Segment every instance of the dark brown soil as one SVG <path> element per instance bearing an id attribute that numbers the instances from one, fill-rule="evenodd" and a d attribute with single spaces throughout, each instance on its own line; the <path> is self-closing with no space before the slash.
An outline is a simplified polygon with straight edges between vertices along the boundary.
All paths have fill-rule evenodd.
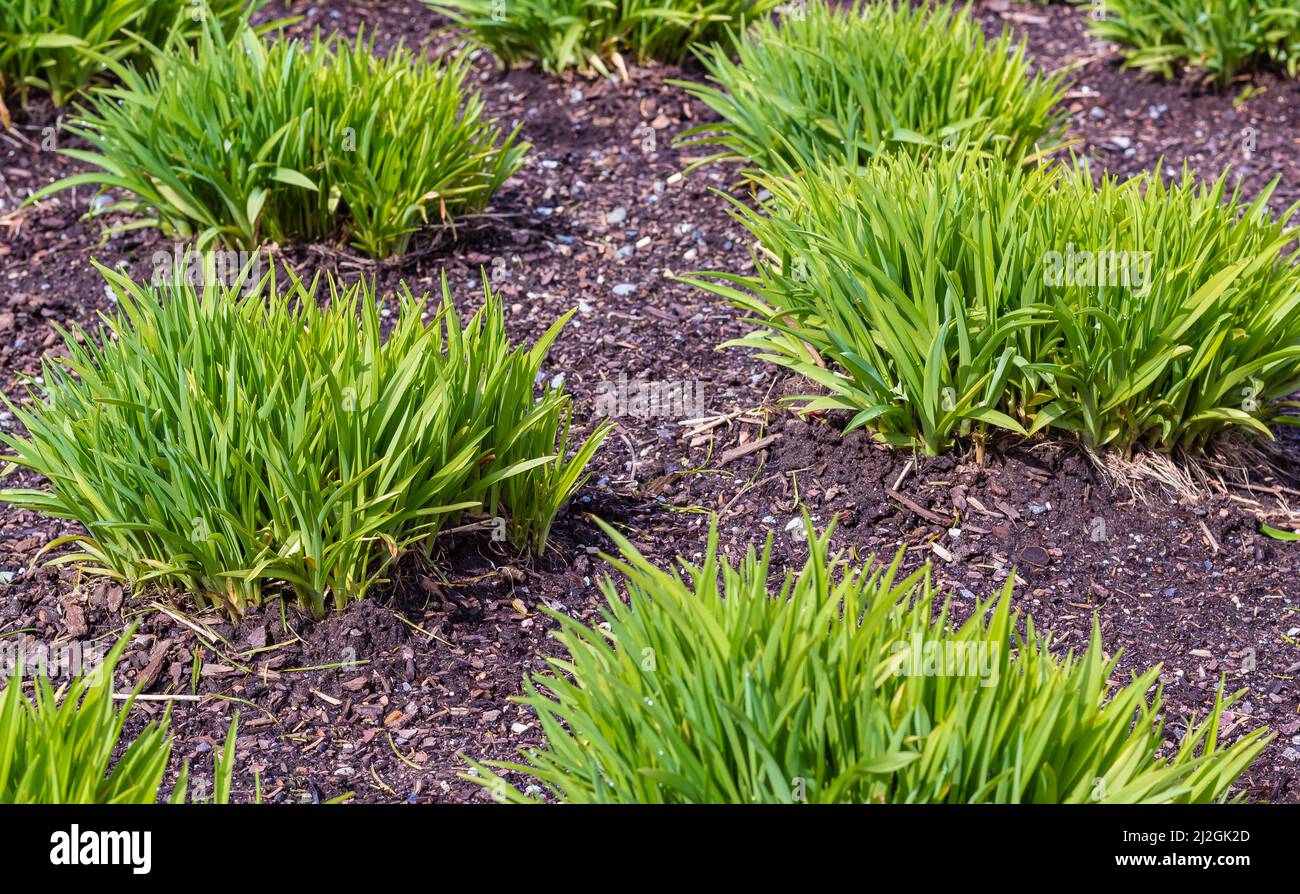
<path id="1" fill-rule="evenodd" d="M 804 548 L 787 527 L 805 508 L 819 526 L 839 515 L 838 542 L 864 556 L 905 550 L 908 565 L 929 561 L 960 607 L 1017 573 L 1016 602 L 1066 650 L 1084 645 L 1096 613 L 1108 651 L 1124 649 L 1120 676 L 1161 661 L 1172 736 L 1210 705 L 1219 677 L 1248 693 L 1225 723 L 1227 738 L 1263 723 L 1278 735 L 1243 783 L 1250 798 L 1298 802 L 1300 549 L 1258 534 L 1258 515 L 1295 505 L 1297 475 L 1255 476 L 1255 492 L 1207 492 L 1194 502 L 1148 485 L 1143 499 L 1113 485 L 1078 451 L 1060 444 L 1002 445 L 977 465 L 970 456 L 919 457 L 874 445 L 861 432 L 842 437 L 836 417 L 803 421 L 777 407 L 790 384 L 743 351 L 714 348 L 745 331 L 734 312 L 672 278 L 692 269 L 745 270 L 751 266 L 747 239 L 713 191 L 732 184 L 732 169 L 711 167 L 680 177 L 688 159 L 670 140 L 706 112 L 664 81 L 684 73 L 666 66 L 633 69 L 630 83 L 499 71 L 486 55 L 477 61 L 488 106 L 505 122 L 521 120 L 534 149 L 527 167 L 500 192 L 487 217 L 457 234 L 429 233 L 398 263 L 370 264 L 332 246 L 297 247 L 277 256 L 300 271 L 375 276 L 381 289 L 432 290 L 444 269 L 457 298 L 472 306 L 481 300 L 481 268 L 496 269 L 513 337 L 530 340 L 572 306 L 580 310 L 552 352 L 547 375 L 563 375 L 588 430 L 601 383 L 619 379 L 704 383 L 707 422 L 622 416 L 544 557 L 512 556 L 482 537 L 450 537 L 430 565 L 406 561 L 378 596 L 316 624 L 274 604 L 235 625 L 195 610 L 184 594 L 124 595 L 119 587 L 33 563 L 40 548 L 72 527 L 0 506 L 0 637 L 109 639 L 134 619 L 140 623 L 123 664 L 123 687 L 144 681 L 136 726 L 171 703 L 177 753 L 203 781 L 233 711 L 240 711 L 236 798 L 249 800 L 256 770 L 266 800 L 465 801 L 485 796 L 461 777 L 464 756 L 499 759 L 542 742 L 536 719 L 509 699 L 554 650 L 542 605 L 586 617 L 598 609 L 601 538 L 583 514 L 590 511 L 622 526 L 645 553 L 661 563 L 701 553 L 710 512 L 718 514 L 725 544 L 738 548 L 774 534 L 781 563 L 798 564 Z M 1043 68 L 1077 65 L 1069 109 L 1078 152 L 1120 175 L 1186 161 L 1204 177 L 1232 162 L 1248 194 L 1280 175 L 1279 208 L 1300 196 L 1296 84 L 1263 75 L 1254 81 L 1264 92 L 1234 109 L 1233 97 L 1118 69 L 1116 56 L 1089 47 L 1078 9 L 989 2 L 976 7 L 992 30 L 1006 23 L 1026 33 Z M 84 188 L 18 211 L 26 194 L 79 166 L 40 145 L 57 113 L 39 104 L 16 117 L 17 134 L 0 134 L 0 361 L 6 394 L 59 346 L 51 324 L 91 323 L 108 302 L 91 257 L 145 277 L 161 236 L 141 230 L 100 243 L 99 225 L 79 220 L 91 197 Z M 300 33 L 378 29 L 383 48 L 402 42 L 432 55 L 455 42 L 423 3 L 292 3 Z M 1257 131 L 1248 157 L 1239 138 L 1246 126 Z"/>

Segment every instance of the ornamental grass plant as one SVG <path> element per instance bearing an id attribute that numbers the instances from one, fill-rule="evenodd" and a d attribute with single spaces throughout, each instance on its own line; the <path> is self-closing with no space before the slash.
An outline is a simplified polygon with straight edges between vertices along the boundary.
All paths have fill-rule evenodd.
<path id="1" fill-rule="evenodd" d="M 509 65 L 535 60 L 546 71 L 557 73 L 573 68 L 608 71 L 614 53 L 640 61 L 655 60 L 679 64 L 688 57 L 693 46 L 716 42 L 730 47 L 734 36 L 778 7 L 778 0 L 548 0 L 425 0 L 428 4 L 468 30 L 471 39 Z"/>
<path id="2" fill-rule="evenodd" d="M 170 46 L 145 73 L 118 65 L 121 86 L 98 91 L 66 130 L 88 141 L 94 149 L 64 149 L 63 153 L 95 168 L 39 189 L 30 202 L 82 184 L 121 191 L 126 197 L 102 210 L 136 215 L 127 228 L 156 224 L 171 238 L 194 240 L 201 249 L 215 242 L 248 250 L 270 243 L 339 240 L 376 259 L 404 254 L 414 233 L 428 224 L 453 225 L 457 218 L 482 212 L 494 193 L 522 164 L 528 146 L 518 140 L 518 127 L 506 134 L 485 117 L 482 97 L 468 88 L 469 57 L 428 64 L 399 48 L 384 58 L 374 54 L 374 36 L 317 38 L 309 42 L 284 37 L 268 42 L 244 24 L 229 39 L 210 18 L 193 47 Z"/>
<path id="3" fill-rule="evenodd" d="M 156 804 L 171 755 L 172 741 L 168 736 L 170 707 L 160 720 L 150 722 L 132 739 L 124 739 L 123 730 L 138 692 L 133 693 L 117 708 L 114 703 L 113 674 L 131 634 L 127 631 L 101 661 L 89 669 L 80 669 L 70 682 L 55 688 L 44 667 L 30 676 L 18 662 L 0 693 L 0 804 Z M 237 717 L 231 722 L 221 754 L 214 763 L 213 803 L 229 803 L 233 775 Z M 172 789 L 170 801 L 181 804 L 189 792 L 189 763 L 184 764 Z M 25 679 L 29 676 L 33 695 L 29 698 L 24 691 Z"/>
<path id="4" fill-rule="evenodd" d="M 1241 72 L 1266 68 L 1278 69 L 1293 78 L 1300 72 L 1300 0 L 1106 0 L 1090 4 L 1089 27 L 1097 38 L 1119 44 L 1128 66 L 1158 73 L 1167 78 L 1184 68 L 1203 71 L 1208 79 L 1224 88 Z"/>
<path id="5" fill-rule="evenodd" d="M 58 107 L 85 90 L 113 64 L 148 65 L 151 48 L 171 42 L 183 44 L 199 36 L 205 18 L 227 35 L 265 0 L 51 0 L 0 0 L 0 111 L 6 91 L 15 93 L 21 106 L 27 104 L 33 90 L 47 93 Z"/>
<path id="6" fill-rule="evenodd" d="M 1063 76 L 1033 72 L 1024 40 L 1016 41 L 1009 29 L 990 41 L 968 11 L 941 4 L 933 8 L 893 2 L 857 3 L 848 8 L 808 2 L 798 13 L 760 21 L 738 36 L 735 47 L 719 44 L 697 51 L 712 83 L 680 80 L 677 84 L 708 106 L 721 120 L 700 125 L 683 134 L 685 140 L 719 148 L 714 158 L 740 158 L 769 173 L 797 172 L 821 163 L 860 163 L 887 152 L 961 147 L 1016 162 L 1054 152 L 1063 143 Z"/>
<path id="7" fill-rule="evenodd" d="M 12 463 L 43 475 L 49 487 L 0 490 L 0 500 L 79 523 L 85 530 L 51 542 L 47 549 L 69 548 L 52 560 L 129 582 L 177 587 L 236 616 L 270 595 L 288 595 L 316 617 L 365 596 L 404 551 L 431 551 L 440 529 L 467 516 L 498 518 L 511 543 L 543 551 L 552 521 L 571 493 L 585 480 L 584 470 L 608 429 L 601 427 L 581 441 L 570 431 L 571 399 L 559 388 L 534 389 L 548 351 L 570 315 L 561 318 L 530 348 L 512 346 L 506 337 L 501 303 L 485 284 L 483 308 L 466 321 L 458 315 L 444 280 L 440 302 L 403 294 L 389 304 L 393 329 L 384 336 L 381 303 L 366 283 L 320 292 L 317 282 L 280 284 L 272 273 L 247 294 L 242 280 L 229 287 L 210 280 L 197 289 L 178 274 L 167 286 L 148 286 L 103 269 L 118 306 L 100 332 L 65 331 L 66 358 L 47 358 L 26 402 L 7 402 L 27 435 L 0 433 Z"/>
<path id="8" fill-rule="evenodd" d="M 958 621 L 948 600 L 939 600 L 926 568 L 904 577 L 898 563 L 853 563 L 830 550 L 831 531 L 810 537 L 808 559 L 799 571 L 781 576 L 772 570 L 771 546 L 730 559 L 720 554 L 715 526 L 702 564 L 661 571 L 606 526 L 621 554 L 611 560 L 623 587 L 606 578 L 600 621 L 586 623 L 551 610 L 565 654 L 528 679 L 520 702 L 535 711 L 547 741 L 515 762 L 475 763 L 467 776 L 501 800 L 531 800 L 501 775 L 509 770 L 558 801 L 573 803 L 1209 803 L 1231 798 L 1232 786 L 1269 741 L 1263 728 L 1228 742 L 1219 740 L 1220 716 L 1238 698 L 1220 692 L 1209 715 L 1175 731 L 1164 715 L 1158 666 L 1113 685 L 1119 656 L 1105 657 L 1096 623 L 1088 646 L 1079 653 L 1052 654 L 1049 639 L 1011 611 L 1011 583 Z"/>
<path id="9" fill-rule="evenodd" d="M 689 279 L 747 312 L 755 332 L 734 342 L 803 376 L 818 388 L 793 399 L 807 411 L 847 410 L 850 429 L 866 426 L 883 442 L 938 453 L 967 438 L 982 442 L 1001 431 L 1023 436 L 1046 430 L 1075 434 L 1091 449 L 1197 451 L 1227 429 L 1271 438 L 1270 425 L 1296 423 L 1295 403 L 1283 399 L 1300 388 L 1300 267 L 1296 266 L 1294 207 L 1275 217 L 1267 207 L 1276 182 L 1249 202 L 1222 177 L 1201 185 L 1187 172 L 1167 183 L 1163 171 L 1123 181 L 1104 175 L 1096 186 L 1086 170 L 1062 166 L 1017 170 L 969 155 L 942 153 L 931 159 L 896 154 L 863 167 L 827 166 L 794 178 L 768 177 L 760 181 L 773 197 L 758 210 L 734 201 L 735 213 L 760 245 L 753 276 L 718 272 Z"/>

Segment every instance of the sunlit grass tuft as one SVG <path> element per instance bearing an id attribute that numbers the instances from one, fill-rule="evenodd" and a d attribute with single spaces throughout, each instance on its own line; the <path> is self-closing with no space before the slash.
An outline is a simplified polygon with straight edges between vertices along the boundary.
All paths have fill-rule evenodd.
<path id="1" fill-rule="evenodd" d="M 453 224 L 459 216 L 481 212 L 498 188 L 522 165 L 527 145 L 517 141 L 518 128 L 506 135 L 484 117 L 483 99 L 467 87 L 468 57 L 431 65 L 398 48 L 385 58 L 374 56 L 374 38 L 318 38 L 311 43 L 285 38 L 267 42 L 244 26 L 229 40 L 210 20 L 194 48 L 170 46 L 146 74 L 119 67 L 122 86 L 96 92 L 84 113 L 67 124 L 68 131 L 87 140 L 95 150 L 66 149 L 64 153 L 98 169 L 72 176 L 38 191 L 29 202 L 79 184 L 123 191 L 128 196 L 110 209 L 137 214 L 174 237 L 251 249 L 261 244 L 344 239 L 369 256 L 382 258 L 405 253 L 414 232 L 429 224 Z"/>
<path id="2" fill-rule="evenodd" d="M 139 584 L 157 583 L 182 588 L 237 615 L 270 593 L 295 595 L 314 616 L 364 596 L 404 550 L 430 550 L 440 530 L 466 513 L 501 518 L 500 528 L 516 546 L 544 550 L 553 518 L 585 477 L 584 469 L 607 431 L 602 426 L 580 444 L 570 438 L 571 399 L 557 388 L 533 391 L 547 353 L 569 315 L 556 322 L 531 348 L 515 348 L 507 341 L 500 302 L 485 288 L 485 306 L 466 322 L 458 317 L 445 282 L 440 304 L 405 293 L 392 305 L 393 331 L 383 337 L 380 302 L 365 284 L 319 296 L 315 285 L 267 283 L 250 294 L 210 283 L 198 291 L 176 276 L 173 286 L 147 287 L 105 270 L 119 307 L 103 333 L 65 333 L 66 359 L 48 359 L 27 403 L 11 405 L 27 436 L 0 433 L 15 462 L 46 477 L 49 490 L 0 490 L 0 500 L 82 523 L 86 531 L 51 543 L 74 550 L 55 559 Z"/>
<path id="3" fill-rule="evenodd" d="M 762 246 L 754 276 L 715 272 L 690 280 L 745 309 L 760 329 L 735 343 L 807 377 L 823 391 L 795 399 L 808 410 L 850 410 L 850 428 L 865 427 L 886 443 L 939 453 L 963 438 L 985 439 L 998 430 L 1023 435 L 1045 430 L 1075 432 L 1090 449 L 1195 451 L 1229 428 L 1270 438 L 1269 424 L 1297 422 L 1285 397 L 1300 388 L 1300 269 L 1295 262 L 1293 209 L 1275 219 L 1268 207 L 1272 186 L 1250 202 L 1227 190 L 1227 174 L 1211 185 L 1197 184 L 1189 173 L 1167 184 L 1163 172 L 1122 182 L 1106 176 L 1095 186 L 1087 172 L 1063 167 L 1012 170 L 996 162 L 941 152 L 937 158 L 885 157 L 863 169 L 826 167 L 797 178 L 764 178 L 773 199 L 758 211 L 736 202 L 736 214 Z"/>
<path id="4" fill-rule="evenodd" d="M 720 116 L 721 121 L 702 124 L 683 135 L 721 148 L 720 157 L 739 157 L 768 172 L 796 171 L 820 162 L 864 162 L 884 152 L 963 148 L 1009 159 L 1012 163 L 1057 149 L 1063 140 L 1063 77 L 1032 72 L 1024 41 L 1016 42 L 1008 29 L 991 42 L 968 13 L 942 4 L 932 9 L 880 1 L 836 10 L 818 2 L 799 7 L 800 13 L 754 24 L 738 41 L 699 52 L 713 83 L 677 82 Z"/>
<path id="5" fill-rule="evenodd" d="M 1104 656 L 1098 627 L 1083 652 L 1054 656 L 1030 620 L 1021 627 L 1011 609 L 1011 583 L 958 623 L 923 570 L 904 578 L 898 563 L 857 565 L 830 551 L 830 532 L 811 537 L 806 565 L 783 578 L 771 570 L 771 548 L 728 559 L 719 554 L 715 527 L 703 563 L 662 572 L 607 527 L 621 553 L 613 561 L 626 591 L 607 578 L 601 620 L 589 624 L 553 611 L 566 657 L 548 659 L 549 673 L 532 674 L 519 701 L 534 710 L 547 739 L 543 747 L 524 751 L 519 762 L 474 763 L 467 776 L 501 800 L 531 800 L 497 773 L 511 770 L 559 801 L 575 803 L 1199 803 L 1221 801 L 1269 740 L 1266 729 L 1257 729 L 1228 744 L 1219 740 L 1220 718 L 1237 696 L 1218 695 L 1209 715 L 1191 723 L 1169 751 L 1157 666 L 1114 686 L 1118 656 Z"/>

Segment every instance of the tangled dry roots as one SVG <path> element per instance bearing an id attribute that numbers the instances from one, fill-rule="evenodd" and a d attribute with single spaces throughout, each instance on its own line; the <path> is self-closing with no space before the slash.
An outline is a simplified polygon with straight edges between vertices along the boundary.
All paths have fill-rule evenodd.
<path id="1" fill-rule="evenodd" d="M 1145 502 L 1152 498 L 1151 487 L 1192 503 L 1198 503 L 1209 497 L 1227 497 L 1271 524 L 1293 528 L 1300 527 L 1300 470 L 1277 442 L 1265 441 L 1230 432 L 1214 440 L 1206 450 L 1171 453 L 1141 451 L 1128 458 L 1112 451 L 1085 451 L 1090 461 L 1114 487 L 1128 490 L 1136 501 Z"/>

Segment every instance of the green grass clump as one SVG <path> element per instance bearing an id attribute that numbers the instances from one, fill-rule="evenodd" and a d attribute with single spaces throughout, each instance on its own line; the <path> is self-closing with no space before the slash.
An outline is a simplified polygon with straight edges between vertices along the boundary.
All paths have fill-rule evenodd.
<path id="1" fill-rule="evenodd" d="M 96 151 L 63 150 L 100 170 L 71 176 L 37 193 L 32 200 L 83 183 L 125 191 L 129 197 L 112 209 L 142 214 L 172 237 L 195 238 L 200 248 L 214 241 L 249 250 L 264 242 L 282 243 L 342 238 L 373 258 L 404 253 L 414 232 L 424 225 L 482 211 L 495 191 L 522 165 L 527 146 L 517 141 L 518 129 L 505 136 L 485 117 L 481 95 L 466 90 L 469 60 L 463 56 L 447 64 L 429 64 L 398 49 L 384 59 L 373 55 L 374 38 L 264 41 L 244 26 L 229 41 L 211 22 L 193 48 L 172 48 L 145 74 L 121 68 L 122 87 L 99 91 L 67 129 L 91 142 Z"/>
<path id="2" fill-rule="evenodd" d="M 1128 65 L 1171 77 L 1180 66 L 1205 71 L 1210 79 L 1225 87 L 1239 71 L 1271 66 L 1283 70 L 1292 78 L 1300 71 L 1300 0 L 1105 0 L 1102 4 L 1092 3 L 1090 8 L 1103 14 L 1089 16 L 1091 31 L 1099 38 L 1121 44 Z"/>
<path id="3" fill-rule="evenodd" d="M 508 64 L 535 60 L 547 71 L 558 72 L 575 67 L 608 71 L 605 61 L 616 52 L 636 59 L 681 63 L 695 44 L 720 41 L 730 45 L 733 34 L 777 8 L 779 0 L 574 0 L 424 0 L 433 7 L 470 31 L 472 39 Z"/>
<path id="4" fill-rule="evenodd" d="M 943 155 L 931 163 L 897 154 L 862 169 L 830 168 L 798 178 L 766 178 L 774 198 L 759 212 L 737 205 L 737 214 L 763 247 L 753 277 L 718 273 L 691 280 L 746 310 L 761 328 L 736 343 L 809 378 L 826 392 L 797 399 L 809 410 L 851 410 L 850 428 L 868 426 L 884 442 L 939 453 L 961 437 L 983 439 L 994 429 L 1026 435 L 1045 429 L 1077 433 L 1090 448 L 1196 450 L 1227 428 L 1270 437 L 1269 424 L 1297 421 L 1281 412 L 1294 404 L 1272 402 L 1300 388 L 1300 268 L 1295 264 L 1293 208 L 1274 220 L 1267 207 L 1272 186 L 1247 205 L 1236 191 L 1226 196 L 1226 174 L 1210 186 L 1197 185 L 1186 172 L 1180 182 L 1165 184 L 1162 172 L 1122 182 L 1106 177 L 1096 187 L 1085 171 L 1060 167 L 1013 170 L 986 160 Z"/>
<path id="5" fill-rule="evenodd" d="M 444 280 L 441 306 L 404 294 L 394 307 L 392 333 L 381 337 L 381 305 L 364 283 L 340 292 L 331 284 L 327 308 L 318 308 L 315 283 L 280 289 L 272 277 L 248 294 L 210 282 L 197 291 L 178 273 L 170 286 L 146 287 L 105 269 L 119 308 L 101 333 L 65 333 L 66 359 L 48 359 L 27 403 L 11 406 L 28 437 L 0 433 L 14 463 L 44 475 L 50 488 L 0 490 L 2 501 L 82 523 L 87 531 L 49 544 L 76 548 L 56 558 L 139 585 L 155 582 L 182 588 L 237 615 L 268 593 L 295 595 L 314 616 L 363 596 L 403 550 L 430 550 L 440 528 L 469 511 L 499 518 L 511 542 L 543 550 L 555 514 L 584 479 L 584 469 L 608 429 L 600 428 L 579 446 L 569 441 L 570 398 L 557 388 L 536 397 L 533 384 L 568 315 L 554 324 L 530 350 L 509 345 L 499 300 L 485 289 L 485 306 L 465 324 L 458 318 Z"/>
<path id="6" fill-rule="evenodd" d="M 16 666 L 0 696 L 0 804 L 132 804 L 155 803 L 171 756 L 172 740 L 167 736 L 171 708 L 160 721 L 150 721 L 133 741 L 122 743 L 123 728 L 137 693 L 133 693 L 117 710 L 113 698 L 113 673 L 130 633 L 120 639 L 103 661 L 56 691 L 46 673 L 38 673 L 33 680 L 34 699 L 29 699 L 24 693 L 24 668 Z M 233 754 L 238 720 L 231 722 L 222 758 L 215 763 L 214 803 L 228 803 L 233 773 Z M 187 797 L 188 765 L 184 766 L 174 786 L 170 800 L 178 804 Z M 113 754 L 123 744 L 121 756 L 114 762 Z"/>
<path id="7" fill-rule="evenodd" d="M 492 762 L 491 768 L 521 773 L 560 801 L 583 803 L 1128 803 L 1220 801 L 1269 740 L 1260 728 L 1227 745 L 1217 739 L 1221 712 L 1238 697 L 1219 694 L 1208 717 L 1188 725 L 1175 751 L 1167 754 L 1158 667 L 1135 676 L 1122 688 L 1109 684 L 1119 657 L 1104 657 L 1097 626 L 1084 653 L 1054 657 L 1030 620 L 1018 634 L 1009 581 L 1000 595 L 978 603 L 967 621 L 956 623 L 945 600 L 939 608 L 927 570 L 902 578 L 898 563 L 859 567 L 830 552 L 830 531 L 811 538 L 809 557 L 801 571 L 778 580 L 770 570 L 771 540 L 760 557 L 751 549 L 738 561 L 718 557 L 715 526 L 702 566 L 682 562 L 683 571 L 661 572 L 609 528 L 623 556 L 612 560 L 626 587 L 626 601 L 610 579 L 603 580 L 602 624 L 589 626 L 553 611 L 568 658 L 547 659 L 552 672 L 533 675 L 519 701 L 535 710 L 547 738 L 543 749 L 524 752 L 522 763 Z M 527 800 L 489 767 L 473 763 L 473 778 L 502 800 Z"/>
<path id="8" fill-rule="evenodd" d="M 20 104 L 26 104 L 33 88 L 50 94 L 55 104 L 61 106 L 101 74 L 108 63 L 140 63 L 149 61 L 148 44 L 161 45 L 171 40 L 187 41 L 199 34 L 202 18 L 209 17 L 227 32 L 259 3 L 239 0 L 41 0 L 0 0 L 0 111 L 5 90 L 16 91 Z"/>
<path id="9" fill-rule="evenodd" d="M 683 135 L 723 147 L 719 157 L 739 157 L 771 172 L 808 167 L 820 161 L 861 163 L 883 152 L 941 146 L 964 147 L 1018 161 L 1038 152 L 1050 152 L 1062 142 L 1064 114 L 1057 108 L 1065 92 L 1061 76 L 1031 75 L 1024 42 L 1015 43 L 1008 29 L 996 40 L 987 42 L 980 27 L 965 11 L 942 5 L 931 10 L 902 3 L 858 3 L 842 10 L 811 2 L 801 15 L 759 22 L 730 47 L 713 47 L 699 54 L 715 85 L 679 82 L 720 116 L 721 121 L 702 125 Z"/>

